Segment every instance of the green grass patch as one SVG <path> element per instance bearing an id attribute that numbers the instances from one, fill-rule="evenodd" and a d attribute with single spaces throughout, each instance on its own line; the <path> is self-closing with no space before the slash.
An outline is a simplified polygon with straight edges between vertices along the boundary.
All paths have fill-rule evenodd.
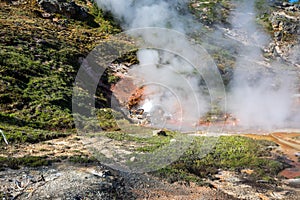
<path id="1" fill-rule="evenodd" d="M 239 171 L 242 169 L 252 169 L 256 172 L 248 178 L 258 179 L 262 179 L 270 181 L 284 168 L 281 162 L 267 158 L 271 154 L 266 150 L 266 146 L 271 144 L 269 142 L 265 143 L 248 138 L 239 136 L 220 136 L 218 139 L 214 147 L 203 157 L 203 142 L 209 143 L 209 140 L 216 140 L 202 137 L 196 138 L 191 146 L 180 159 L 169 166 L 154 173 L 156 175 L 166 178 L 171 181 L 189 181 L 193 179 L 197 181 L 201 180 L 203 178 L 211 177 L 218 172 L 219 169 L 226 170 Z M 276 145 L 273 142 L 272 145 Z"/>
<path id="2" fill-rule="evenodd" d="M 122 132 L 109 132 L 105 134 L 106 137 L 119 141 L 133 141 L 138 143 L 142 143 L 143 145 L 142 147 L 138 147 L 137 146 L 136 151 L 141 152 L 152 152 L 156 150 L 165 145 L 169 144 L 170 140 L 174 137 L 176 133 L 171 131 L 166 131 L 167 135 L 168 136 L 151 136 L 153 135 L 146 137 L 141 135 L 135 134 L 135 135 Z"/>
<path id="3" fill-rule="evenodd" d="M 46 156 L 27 156 L 29 155 L 22 157 L 0 157 L 0 169 L 4 170 L 6 168 L 16 169 L 20 169 L 22 167 L 35 167 L 48 166 L 55 162 L 67 161 L 76 164 L 74 163 L 81 164 L 88 164 L 98 162 L 95 158 L 84 155 L 63 156 L 52 158 L 51 159 Z"/>
<path id="4" fill-rule="evenodd" d="M 26 156 L 22 157 L 18 157 L 20 158 L 12 157 L 0 157 L 0 168 L 4 169 L 5 168 L 18 169 L 21 167 L 34 167 L 47 166 L 51 165 L 51 160 L 50 160 L 45 156 L 39 157 L 41 156 Z"/>
<path id="5" fill-rule="evenodd" d="M 74 131 L 69 131 L 65 132 L 61 131 L 53 131 L 38 129 L 30 128 L 32 127 L 22 126 L 23 127 L 12 125 L 8 125 L 4 123 L 0 123 L 0 129 L 2 130 L 6 137 L 9 143 L 37 143 L 39 142 L 62 137 L 66 137 L 70 135 Z M 4 140 L 1 135 L 0 143 L 4 145 Z"/>

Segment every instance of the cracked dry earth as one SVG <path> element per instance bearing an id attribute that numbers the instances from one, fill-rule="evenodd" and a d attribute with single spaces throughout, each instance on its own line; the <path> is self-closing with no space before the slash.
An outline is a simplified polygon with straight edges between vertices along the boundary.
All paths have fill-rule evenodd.
<path id="1" fill-rule="evenodd" d="M 145 173 L 141 174 L 129 173 L 117 171 L 104 166 L 97 162 L 86 164 L 73 163 L 63 160 L 60 162 L 56 162 L 49 166 L 34 168 L 29 168 L 25 167 L 17 170 L 9 169 L 0 172 L 1 192 L 3 199 L 68 199 L 72 200 L 91 199 L 126 199 L 183 200 L 218 200 L 253 199 L 276 199 L 297 200 L 300 195 L 299 191 L 290 188 L 283 184 L 279 185 L 261 184 L 252 185 L 240 178 L 240 174 L 234 172 L 220 171 L 216 180 L 206 180 L 210 185 L 210 187 L 199 186 L 193 183 L 187 183 L 179 182 L 171 184 Z M 83 136 L 73 136 L 75 135 L 64 138 L 55 139 L 35 144 L 23 145 L 7 146 L 5 152 L 16 157 L 28 155 L 35 156 L 48 156 L 49 159 L 64 156 L 82 155 L 91 156 L 89 150 L 85 148 Z"/>

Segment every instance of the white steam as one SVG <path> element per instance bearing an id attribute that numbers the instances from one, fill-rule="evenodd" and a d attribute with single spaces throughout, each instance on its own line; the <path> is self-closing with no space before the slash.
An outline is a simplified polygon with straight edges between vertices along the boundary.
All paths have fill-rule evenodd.
<path id="1" fill-rule="evenodd" d="M 144 95 L 147 98 L 141 106 L 145 111 L 154 113 L 152 115 L 159 115 L 156 121 L 164 121 L 167 117 L 169 120 L 176 119 L 178 124 L 172 126 L 188 126 L 193 128 L 192 124 L 197 124 L 200 118 L 209 109 L 208 102 L 200 87 L 201 76 L 198 70 L 183 59 L 189 60 L 190 59 L 180 57 L 188 54 L 190 56 L 194 55 L 194 60 L 201 59 L 201 55 L 197 54 L 185 47 L 191 47 L 189 42 L 185 37 L 180 38 L 170 32 L 163 31 L 156 33 L 146 29 L 137 36 L 142 38 L 145 42 L 153 46 L 158 46 L 164 50 L 154 49 L 140 49 L 137 54 L 140 65 L 134 66 L 130 69 L 128 74 L 134 78 L 135 83 L 138 87 L 146 85 Z M 185 33 L 191 26 L 196 27 L 192 22 L 192 18 L 187 11 L 187 1 L 183 0 L 107 0 L 97 0 L 98 4 L 102 7 L 112 12 L 116 18 L 122 23 L 122 26 L 126 31 L 134 28 L 145 28 L 150 27 L 167 28 Z M 204 65 L 207 65 L 207 59 L 202 55 Z M 161 126 L 168 127 L 168 123 Z"/>
<path id="2" fill-rule="evenodd" d="M 139 51 L 137 55 L 140 62 L 140 64 L 130 69 L 129 74 L 135 78 L 135 83 L 140 86 L 145 85 L 145 95 L 147 98 L 144 107 L 149 107 L 149 103 L 151 101 L 152 109 L 156 107 L 162 109 L 163 114 L 178 120 L 182 123 L 191 125 L 197 122 L 202 115 L 208 110 L 207 101 L 199 86 L 199 75 L 192 75 L 195 69 L 188 63 L 176 55 L 163 51 L 145 49 Z"/>
<path id="3" fill-rule="evenodd" d="M 186 10 L 186 6 L 187 0 L 97 0 L 98 5 L 103 8 L 112 12 L 118 21 L 119 20 L 122 24 L 123 28 L 127 30 L 132 28 L 151 27 L 171 28 L 180 31 L 187 28 L 188 23 L 191 19 L 190 14 Z"/>
<path id="4" fill-rule="evenodd" d="M 229 95 L 229 109 L 240 121 L 240 125 L 247 127 L 255 127 L 271 129 L 277 127 L 285 127 L 290 124 L 291 121 L 295 120 L 293 114 L 293 99 L 294 76 L 288 73 L 288 69 L 282 69 L 279 64 L 273 62 L 270 66 L 266 65 L 263 65 L 264 61 L 261 48 L 267 44 L 270 40 L 266 34 L 258 28 L 255 22 L 254 1 L 246 1 L 239 5 L 233 15 L 232 18 L 233 29 L 243 33 L 249 39 L 249 44 L 242 47 L 236 61 L 236 68 L 234 74 L 234 78 L 231 85 L 231 92 Z"/>
<path id="5" fill-rule="evenodd" d="M 239 125 L 246 127 L 256 127 L 263 128 L 284 127 L 291 121 L 298 123 L 300 116 L 299 107 L 295 108 L 293 97 L 294 93 L 294 77 L 282 70 L 279 64 L 267 65 L 263 57 L 261 48 L 269 42 L 270 38 L 255 24 L 254 0 L 250 1 L 237 2 L 237 7 L 232 15 L 231 21 L 232 27 L 231 31 L 237 36 L 225 39 L 224 35 L 216 32 L 212 35 L 224 43 L 219 45 L 226 46 L 234 46 L 239 39 L 238 37 L 242 36 L 238 54 L 236 58 L 234 77 L 231 83 L 227 101 L 229 111 L 240 120 Z M 163 109 L 163 115 L 169 115 L 180 120 L 184 123 L 195 123 L 209 110 L 211 100 L 204 93 L 200 83 L 202 79 L 197 70 L 183 59 L 177 55 L 165 51 L 153 49 L 138 50 L 139 65 L 132 68 L 128 73 L 135 78 L 136 84 L 140 86 L 147 85 L 145 94 L 147 98 L 144 102 L 143 108 L 148 111 L 158 107 Z M 154 27 L 169 28 L 186 33 L 194 31 L 196 27 L 186 7 L 188 0 L 97 0 L 99 6 L 112 12 L 115 17 L 121 22 L 124 29 L 129 30 L 133 28 Z M 155 35 L 146 31 L 138 36 L 151 44 L 157 44 L 168 49 L 175 49 L 195 57 L 203 57 L 203 55 L 191 55 L 195 52 L 186 52 L 187 41 L 174 38 L 170 35 Z M 205 77 L 205 70 L 200 73 Z M 295 61 L 299 58 L 297 53 Z"/>

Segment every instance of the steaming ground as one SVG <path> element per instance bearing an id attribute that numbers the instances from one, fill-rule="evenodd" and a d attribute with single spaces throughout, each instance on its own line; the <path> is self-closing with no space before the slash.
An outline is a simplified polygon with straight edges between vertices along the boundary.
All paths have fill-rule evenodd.
<path id="1" fill-rule="evenodd" d="M 203 114 L 204 115 L 208 110 L 207 101 L 208 103 L 208 96 L 204 94 L 199 85 L 199 78 L 201 75 L 188 63 L 179 57 L 170 53 L 156 50 L 140 50 L 137 55 L 140 62 L 139 66 L 135 66 L 128 72 L 134 79 L 137 86 L 146 86 L 144 96 L 146 96 L 143 107 L 147 106 L 146 110 L 151 113 L 151 116 L 157 116 L 156 118 L 152 118 L 152 124 L 161 128 L 165 127 L 174 128 L 174 125 L 169 124 L 162 119 L 166 118 L 177 119 L 178 123 L 177 125 L 188 124 L 195 124 Z"/>
<path id="2" fill-rule="evenodd" d="M 265 46 L 269 43 L 270 39 L 267 34 L 260 30 L 255 22 L 254 1 L 246 2 L 238 5 L 232 16 L 232 24 L 234 29 L 246 35 L 254 43 L 251 45 L 245 45 L 240 51 L 235 64 L 235 70 L 228 102 L 229 110 L 237 116 L 240 120 L 241 125 L 248 127 L 272 129 L 286 126 L 293 122 L 297 121 L 297 114 L 293 113 L 294 107 L 293 96 L 296 92 L 293 88 L 295 85 L 295 74 L 288 74 L 287 71 L 283 71 L 277 63 L 272 63 L 269 69 L 256 63 L 265 61 L 261 52 L 261 47 Z"/>
<path id="3" fill-rule="evenodd" d="M 227 104 L 227 110 L 220 104 L 222 112 L 229 112 L 239 120 L 239 127 L 248 128 L 270 129 L 292 127 L 299 128 L 300 116 L 300 109 L 293 96 L 297 93 L 297 79 L 293 67 L 288 67 L 284 64 L 277 62 L 269 62 L 262 56 L 262 50 L 270 41 L 270 37 L 257 26 L 254 5 L 254 1 L 239 1 L 231 15 L 231 27 L 229 31 L 237 36 L 227 35 L 220 29 L 211 34 L 213 38 L 219 45 L 237 48 L 234 76 L 229 85 L 227 97 L 218 101 Z M 148 85 L 145 93 L 146 99 L 144 107 L 150 110 L 160 107 L 165 115 L 169 115 L 184 123 L 194 124 L 210 110 L 215 99 L 211 99 L 209 95 L 213 92 L 211 88 L 203 87 L 203 81 L 205 77 L 201 71 L 202 66 L 191 66 L 185 58 L 180 55 L 175 55 L 170 52 L 154 49 L 140 49 L 137 54 L 139 61 L 139 65 L 132 67 L 129 73 L 134 78 L 137 85 Z M 98 4 L 113 13 L 116 18 L 122 23 L 122 27 L 126 30 L 134 28 L 156 27 L 169 28 L 187 34 L 197 31 L 201 31 L 201 24 L 194 21 L 187 8 L 187 1 L 151 0 L 130 1 L 126 0 L 97 0 Z M 184 45 L 190 41 L 177 40 L 170 35 L 153 35 L 146 31 L 138 36 L 150 44 L 164 43 L 166 49 L 180 49 L 185 52 Z M 300 58 L 296 46 L 291 55 L 292 62 Z"/>

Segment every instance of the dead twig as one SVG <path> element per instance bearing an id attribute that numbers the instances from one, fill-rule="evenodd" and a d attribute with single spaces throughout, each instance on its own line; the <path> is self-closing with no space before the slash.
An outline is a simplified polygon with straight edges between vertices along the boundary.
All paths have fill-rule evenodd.
<path id="1" fill-rule="evenodd" d="M 0 131 L 4 140 L 7 145 L 8 145 L 8 141 L 7 141 L 6 137 L 1 129 L 0 130 Z"/>

